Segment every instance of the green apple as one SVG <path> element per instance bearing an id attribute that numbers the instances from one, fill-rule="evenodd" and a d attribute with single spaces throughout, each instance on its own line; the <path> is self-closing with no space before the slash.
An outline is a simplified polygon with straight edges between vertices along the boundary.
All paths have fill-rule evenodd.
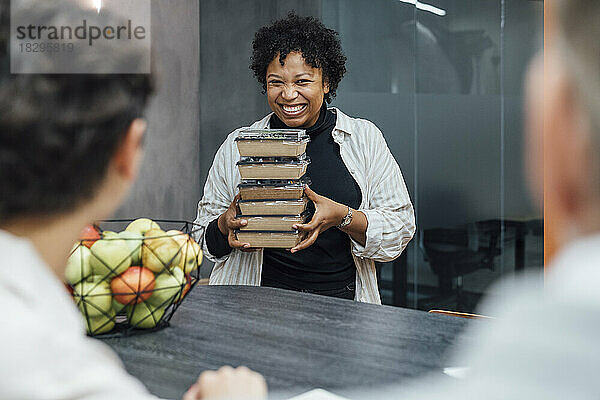
<path id="1" fill-rule="evenodd" d="M 141 265 L 141 251 L 143 239 L 143 235 L 139 233 L 135 232 L 127 231 L 122 231 L 117 235 L 122 239 L 129 245 L 131 261 L 132 265 L 139 266 Z"/>
<path id="2" fill-rule="evenodd" d="M 67 261 L 65 272 L 65 281 L 73 285 L 88 277 L 93 273 L 90 264 L 91 251 L 87 247 L 76 243 Z"/>
<path id="3" fill-rule="evenodd" d="M 126 305 L 120 303 L 113 298 L 112 301 L 112 307 L 116 314 L 119 314 L 124 308 L 125 310 Z"/>
<path id="4" fill-rule="evenodd" d="M 131 266 L 131 259 L 129 255 L 131 252 L 130 247 L 125 240 L 109 239 L 97 240 L 90 249 L 91 251 L 90 263 L 93 275 L 99 275 L 107 279 L 111 278 L 122 273 Z"/>
<path id="5" fill-rule="evenodd" d="M 174 297 L 178 295 L 182 290 L 186 283 L 186 279 L 182 270 L 178 267 L 174 267 L 172 270 L 158 274 L 155 278 L 155 283 L 154 290 L 151 296 L 145 302 L 155 307 L 165 307 L 170 305 L 173 301 Z"/>
<path id="6" fill-rule="evenodd" d="M 144 235 L 148 230 L 153 229 L 160 229 L 160 226 L 155 222 L 147 218 L 139 218 L 130 223 L 126 228 L 125 231 L 134 232 Z"/>
<path id="7" fill-rule="evenodd" d="M 110 331 L 114 328 L 115 324 L 115 311 L 111 309 L 106 315 L 103 314 L 99 316 L 95 317 L 90 317 L 86 319 L 85 323 L 87 331 L 92 335 L 96 335 L 106 333 Z"/>
<path id="8" fill-rule="evenodd" d="M 129 320 L 129 324 L 135 328 L 148 329 L 155 327 L 159 323 L 165 312 L 166 307 L 155 307 L 152 305 L 145 302 L 140 303 L 127 306 L 127 313 Z"/>
<path id="9" fill-rule="evenodd" d="M 109 283 L 101 280 L 97 277 L 91 277 L 76 284 L 73 289 L 73 296 L 85 318 L 92 318 L 104 315 L 108 313 L 112 310 L 112 294 Z"/>
<path id="10" fill-rule="evenodd" d="M 181 258 L 181 250 L 179 244 L 171 238 L 167 237 L 163 240 L 155 239 L 150 243 L 145 243 L 142 249 L 142 265 L 147 268 L 156 273 L 164 272 L 166 269 L 170 269 L 180 264 Z"/>

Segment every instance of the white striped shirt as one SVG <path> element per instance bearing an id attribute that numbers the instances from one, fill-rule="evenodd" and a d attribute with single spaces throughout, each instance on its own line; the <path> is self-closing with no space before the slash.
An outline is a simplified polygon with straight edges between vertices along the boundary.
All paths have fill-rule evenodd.
<path id="1" fill-rule="evenodd" d="M 330 109 L 337 114 L 336 124 L 332 132 L 333 140 L 339 144 L 341 157 L 348 170 L 359 186 L 362 194 L 362 202 L 359 209 L 367 218 L 366 242 L 364 246 L 351 239 L 351 249 L 357 270 L 355 301 L 381 304 L 378 288 L 374 261 L 383 262 L 391 261 L 399 256 L 415 233 L 414 210 L 400 169 L 389 149 L 380 130 L 371 121 L 349 117 L 336 108 Z M 262 250 L 248 253 L 235 249 L 229 254 L 219 259 L 210 254 L 204 239 L 205 230 L 209 223 L 226 211 L 236 195 L 241 178 L 236 165 L 240 157 L 235 141 L 240 129 L 230 133 L 216 154 L 205 185 L 203 198 L 199 201 L 196 222 L 202 227 L 195 237 L 201 241 L 204 253 L 215 264 L 210 279 L 210 285 L 260 285 L 263 255 Z M 265 128 L 269 126 L 271 113 L 253 124 L 251 128 Z"/>

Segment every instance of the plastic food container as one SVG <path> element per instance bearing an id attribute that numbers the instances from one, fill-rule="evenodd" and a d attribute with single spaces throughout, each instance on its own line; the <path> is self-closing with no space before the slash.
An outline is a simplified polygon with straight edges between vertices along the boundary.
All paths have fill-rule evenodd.
<path id="1" fill-rule="evenodd" d="M 247 220 L 247 225 L 239 229 L 242 231 L 294 231 L 293 225 L 304 223 L 305 219 L 305 215 L 290 215 L 288 216 L 252 216 L 248 217 L 238 216 Z"/>
<path id="2" fill-rule="evenodd" d="M 252 129 L 248 128 L 241 130 L 237 138 L 235 139 L 241 156 L 285 157 L 297 157 L 305 152 L 307 145 L 310 140 L 304 129 Z"/>
<path id="3" fill-rule="evenodd" d="M 310 159 L 305 155 L 301 155 L 303 156 L 290 158 L 286 157 L 243 157 L 237 164 L 242 180 L 260 179 L 299 180 L 306 172 L 307 168 L 310 163 Z"/>
<path id="4" fill-rule="evenodd" d="M 303 238 L 303 233 L 297 231 L 289 232 L 268 232 L 246 231 L 237 231 L 236 234 L 238 240 L 245 243 L 249 243 L 251 247 L 260 248 L 278 248 L 287 249 L 295 247 Z"/>
<path id="5" fill-rule="evenodd" d="M 242 200 L 284 199 L 300 199 L 303 195 L 305 185 L 310 184 L 310 179 L 304 177 L 299 180 L 246 180 L 238 185 L 240 195 Z"/>
<path id="6" fill-rule="evenodd" d="M 251 200 L 247 201 L 242 200 L 238 201 L 238 205 L 243 216 L 271 216 L 294 215 L 300 215 L 305 211 L 308 203 L 308 198 L 304 197 L 298 200 L 271 200 L 255 201 Z"/>

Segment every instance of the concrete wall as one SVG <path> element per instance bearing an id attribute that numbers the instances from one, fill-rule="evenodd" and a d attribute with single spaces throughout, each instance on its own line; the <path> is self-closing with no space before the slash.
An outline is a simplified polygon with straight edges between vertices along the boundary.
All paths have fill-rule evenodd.
<path id="1" fill-rule="evenodd" d="M 157 84 L 157 92 L 150 105 L 147 114 L 149 124 L 145 144 L 145 156 L 139 178 L 133 188 L 129 198 L 115 215 L 120 218 L 133 218 L 139 216 L 148 216 L 153 218 L 194 219 L 196 204 L 201 192 L 201 178 L 199 174 L 200 155 L 199 120 L 200 111 L 198 94 L 200 70 L 199 25 L 199 2 L 190 0 L 182 1 L 153 0 L 152 5 L 152 39 L 154 56 L 156 60 Z"/>

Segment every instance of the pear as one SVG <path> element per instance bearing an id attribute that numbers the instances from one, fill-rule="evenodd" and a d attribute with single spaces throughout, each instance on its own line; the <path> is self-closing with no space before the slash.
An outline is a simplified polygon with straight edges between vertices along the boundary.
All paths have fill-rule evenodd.
<path id="1" fill-rule="evenodd" d="M 130 325 L 135 328 L 144 329 L 150 329 L 155 327 L 159 323 L 165 312 L 166 308 L 164 307 L 155 307 L 145 302 L 140 303 L 127 306 L 127 313 Z"/>
<path id="2" fill-rule="evenodd" d="M 153 293 L 145 302 L 155 307 L 166 307 L 172 304 L 173 300 L 182 290 L 186 283 L 186 278 L 182 270 L 178 267 L 174 267 L 172 270 L 159 274 L 155 278 L 155 284 Z"/>
<path id="3" fill-rule="evenodd" d="M 203 252 L 200 245 L 195 241 L 191 238 L 190 237 L 190 242 L 195 251 L 196 257 L 196 262 L 197 266 L 201 266 L 203 259 Z M 186 272 L 186 274 L 188 274 L 193 271 L 188 271 L 190 272 Z"/>
<path id="4" fill-rule="evenodd" d="M 180 246 L 177 241 L 163 231 L 151 230 L 146 233 L 142 250 L 142 265 L 147 268 L 156 273 L 160 273 L 164 271 L 180 264 L 181 258 L 181 251 Z"/>
<path id="5" fill-rule="evenodd" d="M 93 274 L 90 264 L 91 251 L 85 246 L 78 244 L 73 247 L 71 254 L 68 259 L 65 271 L 65 281 L 73 285 L 74 285 Z"/>
<path id="6" fill-rule="evenodd" d="M 101 280 L 97 277 L 91 277 L 76 284 L 73 289 L 73 296 L 78 306 L 85 317 L 90 318 L 98 317 L 109 313 L 112 309 L 112 293 L 108 282 Z"/>
<path id="7" fill-rule="evenodd" d="M 103 231 L 102 233 L 102 237 L 103 239 L 116 238 L 118 237 L 118 233 L 113 231 Z"/>
<path id="8" fill-rule="evenodd" d="M 164 242 L 167 237 L 166 232 L 161 229 L 149 229 L 144 235 L 144 245 L 152 247 L 157 247 Z"/>
<path id="9" fill-rule="evenodd" d="M 99 275 L 107 279 L 111 278 L 122 273 L 131 266 L 131 259 L 129 255 L 131 251 L 129 246 L 125 240 L 115 239 L 108 238 L 96 241 L 91 248 L 90 266 L 94 275 Z"/>
<path id="10" fill-rule="evenodd" d="M 184 274 L 189 274 L 198 268 L 199 263 L 198 258 L 202 258 L 200 246 L 192 239 L 188 235 L 176 230 L 166 231 L 167 235 L 172 235 L 172 237 L 179 245 L 181 249 L 181 260 L 178 265 L 183 270 Z"/>
<path id="11" fill-rule="evenodd" d="M 160 230 L 160 226 L 155 222 L 147 218 L 139 218 L 130 223 L 126 228 L 125 231 L 131 232 L 135 232 L 144 235 L 148 230 L 156 228 Z"/>
<path id="12" fill-rule="evenodd" d="M 93 335 L 97 335 L 109 332 L 114 328 L 115 324 L 115 311 L 111 309 L 106 315 L 103 314 L 99 316 L 95 317 L 91 317 L 87 318 L 85 322 L 86 328 L 89 333 Z"/>

